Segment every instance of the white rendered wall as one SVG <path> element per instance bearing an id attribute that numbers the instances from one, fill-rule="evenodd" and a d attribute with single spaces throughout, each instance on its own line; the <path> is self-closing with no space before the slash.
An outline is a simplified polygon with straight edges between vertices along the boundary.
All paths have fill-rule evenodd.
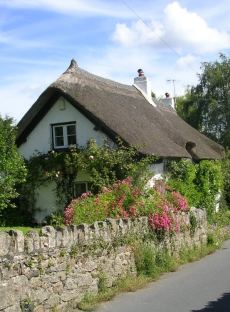
<path id="1" fill-rule="evenodd" d="M 159 163 L 153 164 L 150 166 L 150 170 L 153 174 L 153 177 L 148 181 L 147 186 L 148 187 L 153 187 L 155 183 L 156 180 L 160 180 L 163 179 L 164 171 L 164 162 Z"/>
<path id="2" fill-rule="evenodd" d="M 63 211 L 64 207 L 64 204 L 62 204 L 58 203 L 57 199 L 56 190 L 56 186 L 55 182 L 46 182 L 46 183 L 42 185 L 37 189 L 36 190 L 36 195 L 35 212 L 34 217 L 35 221 L 39 224 L 43 222 L 44 222 L 45 218 L 53 213 L 55 213 L 59 211 Z M 89 181 L 90 177 L 89 173 L 83 172 L 79 172 L 77 179 L 78 182 L 84 182 Z"/>
<path id="3" fill-rule="evenodd" d="M 65 122 L 76 121 L 77 137 L 77 146 L 85 146 L 89 139 L 95 139 L 98 145 L 102 145 L 107 138 L 107 137 L 103 132 L 94 130 L 95 125 L 67 101 L 60 97 L 50 110 L 47 113 L 28 136 L 26 142 L 19 147 L 19 151 L 22 156 L 28 159 L 34 154 L 38 152 L 42 153 L 46 153 L 52 149 L 52 141 L 51 124 Z M 63 100 L 65 103 L 65 109 L 60 109 L 63 104 Z"/>
<path id="4" fill-rule="evenodd" d="M 48 182 L 40 186 L 36 191 L 36 202 L 35 206 L 36 210 L 35 211 L 34 218 L 37 223 L 39 223 L 43 222 L 45 218 L 53 213 L 57 212 L 59 209 L 64 208 L 58 206 L 57 202 L 57 198 L 55 189 L 56 187 L 55 182 Z"/>

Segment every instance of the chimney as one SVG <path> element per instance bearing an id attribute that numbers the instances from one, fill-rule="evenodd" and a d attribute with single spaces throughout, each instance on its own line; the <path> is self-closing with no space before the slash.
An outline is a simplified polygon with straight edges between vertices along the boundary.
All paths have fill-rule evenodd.
<path id="1" fill-rule="evenodd" d="M 173 107 L 171 108 L 175 109 L 175 102 L 173 96 L 172 98 L 168 92 L 165 93 L 165 98 L 164 98 L 159 101 L 163 102 L 161 103 L 167 107 Z"/>
<path id="2" fill-rule="evenodd" d="M 138 69 L 138 77 L 135 77 L 134 80 L 134 87 L 136 87 L 142 94 L 147 100 L 149 103 L 155 106 L 157 105 L 153 102 L 151 92 L 152 94 L 151 83 L 145 75 L 143 70 L 142 69 Z"/>

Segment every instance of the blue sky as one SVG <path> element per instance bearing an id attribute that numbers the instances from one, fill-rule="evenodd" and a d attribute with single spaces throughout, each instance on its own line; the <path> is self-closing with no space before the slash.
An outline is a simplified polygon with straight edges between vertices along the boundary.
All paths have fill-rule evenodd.
<path id="1" fill-rule="evenodd" d="M 181 1 L 151 0 L 118 0 L 114 1 L 96 0 L 0 0 L 0 114 L 12 116 L 17 122 L 29 108 L 44 89 L 57 78 L 68 66 L 71 59 L 75 58 L 79 66 L 91 72 L 123 83 L 132 84 L 138 68 L 142 67 L 151 81 L 153 90 L 159 98 L 167 91 L 173 93 L 172 83 L 166 81 L 169 79 L 176 79 L 176 91 L 178 95 L 182 94 L 187 86 L 197 83 L 197 74 L 200 70 L 200 62 L 216 60 L 220 51 L 229 55 L 230 47 L 230 31 L 229 27 L 230 5 L 229 0 L 216 1 L 212 0 L 185 0 Z"/>

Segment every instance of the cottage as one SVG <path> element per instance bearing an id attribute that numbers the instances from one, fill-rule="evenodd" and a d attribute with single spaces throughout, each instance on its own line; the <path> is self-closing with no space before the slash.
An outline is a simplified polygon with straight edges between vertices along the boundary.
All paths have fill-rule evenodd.
<path id="1" fill-rule="evenodd" d="M 130 145 L 140 146 L 140 153 L 159 156 L 162 161 L 153 167 L 156 173 L 161 174 L 164 169 L 164 160 L 172 158 L 188 158 L 197 160 L 206 159 L 220 159 L 223 155 L 223 150 L 221 146 L 200 133 L 185 122 L 177 115 L 173 106 L 173 100 L 168 97 L 160 102 L 152 99 L 150 83 L 144 74 L 142 70 L 138 70 L 138 76 L 134 80 L 134 85 L 126 85 L 94 75 L 78 67 L 76 61 L 72 60 L 70 65 L 66 71 L 52 84 L 44 91 L 21 120 L 18 125 L 17 145 L 21 154 L 28 159 L 37 152 L 45 154 L 52 150 L 62 150 L 72 146 L 84 146 L 90 139 L 94 139 L 101 146 L 106 139 L 113 143 L 119 137 L 125 142 Z M 47 215 L 56 209 L 55 198 L 53 191 L 53 185 L 45 185 L 38 190 L 37 205 L 41 209 L 36 218 L 41 221 Z M 83 176 L 78 179 L 87 188 L 87 177 Z"/>

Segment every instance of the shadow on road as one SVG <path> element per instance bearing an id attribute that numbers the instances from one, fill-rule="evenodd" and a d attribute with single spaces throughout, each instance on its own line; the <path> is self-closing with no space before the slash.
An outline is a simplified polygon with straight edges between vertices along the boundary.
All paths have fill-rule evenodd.
<path id="1" fill-rule="evenodd" d="M 209 302 L 207 306 L 199 310 L 193 310 L 190 312 L 229 312 L 230 310 L 230 293 L 226 293 L 216 301 L 213 301 Z"/>

